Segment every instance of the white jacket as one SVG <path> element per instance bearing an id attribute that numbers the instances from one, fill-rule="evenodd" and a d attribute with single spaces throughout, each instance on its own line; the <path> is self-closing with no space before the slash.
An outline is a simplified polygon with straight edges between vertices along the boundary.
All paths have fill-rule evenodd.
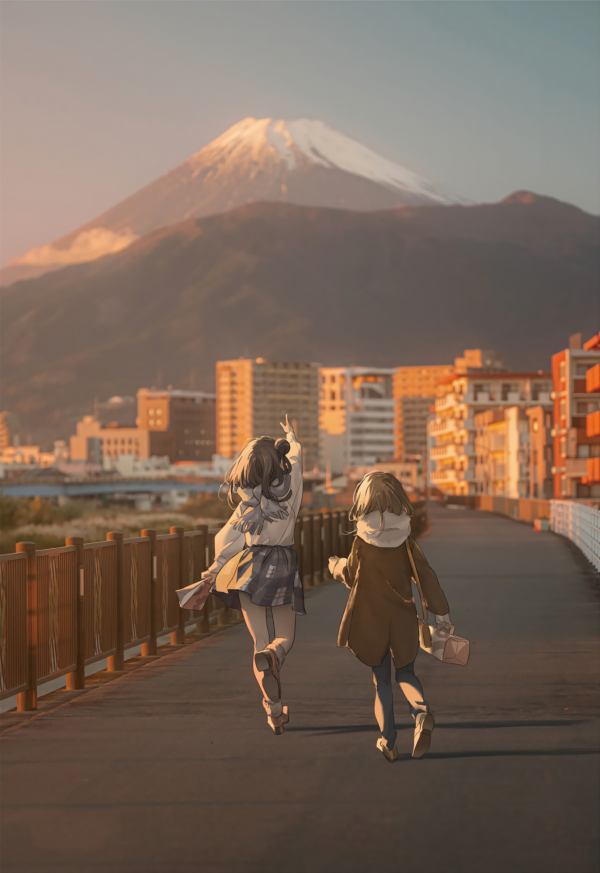
<path id="1" fill-rule="evenodd" d="M 258 545 L 274 545 L 289 546 L 293 544 L 296 519 L 302 503 L 303 486 L 301 446 L 292 430 L 285 435 L 291 446 L 287 457 L 291 464 L 290 485 L 292 494 L 289 500 L 280 504 L 280 508 L 286 512 L 283 518 L 265 519 L 259 534 L 244 533 L 232 526 L 241 519 L 244 510 L 241 504 L 234 511 L 231 518 L 215 537 L 215 560 L 207 572 L 215 578 L 226 562 L 247 547 Z M 252 494 L 260 501 L 262 488 L 258 486 Z"/>

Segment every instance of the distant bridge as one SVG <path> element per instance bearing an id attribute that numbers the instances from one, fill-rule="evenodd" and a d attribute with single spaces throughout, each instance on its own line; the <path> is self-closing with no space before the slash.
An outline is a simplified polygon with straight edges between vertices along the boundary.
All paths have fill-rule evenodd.
<path id="1" fill-rule="evenodd" d="M 175 491 L 184 491 L 202 493 L 217 493 L 221 485 L 217 482 L 201 482 L 183 479 L 149 478 L 126 478 L 98 480 L 54 481 L 33 480 L 26 482 L 7 484 L 0 483 L 0 490 L 3 495 L 14 497 L 64 497 L 95 496 L 104 494 L 127 493 L 133 494 Z"/>

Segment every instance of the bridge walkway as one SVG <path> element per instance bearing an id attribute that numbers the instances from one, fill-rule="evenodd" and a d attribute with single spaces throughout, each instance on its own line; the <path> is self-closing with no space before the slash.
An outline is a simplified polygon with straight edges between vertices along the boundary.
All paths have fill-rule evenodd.
<path id="1" fill-rule="evenodd" d="M 564 539 L 488 513 L 432 508 L 432 526 L 420 541 L 447 594 L 458 633 L 472 640 L 471 660 L 467 668 L 443 665 L 420 653 L 416 668 L 438 720 L 430 753 L 420 760 L 410 759 L 412 723 L 399 695 L 397 701 L 399 762 L 391 767 L 377 751 L 370 671 L 334 643 L 347 592 L 335 582 L 321 586 L 307 596 L 307 616 L 298 620 L 297 640 L 282 673 L 292 721 L 282 738 L 268 730 L 251 673 L 249 636 L 241 624 L 141 668 L 5 734 L 3 741 L 3 870 L 8 873 L 318 873 L 593 873 L 599 863 L 598 644 L 598 579 L 585 559 Z"/>

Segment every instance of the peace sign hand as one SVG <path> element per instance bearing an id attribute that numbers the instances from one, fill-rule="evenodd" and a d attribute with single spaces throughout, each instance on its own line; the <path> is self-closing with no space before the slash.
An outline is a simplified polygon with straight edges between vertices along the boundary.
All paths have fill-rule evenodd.
<path id="1" fill-rule="evenodd" d="M 286 434 L 290 432 L 295 435 L 293 428 L 289 421 L 288 414 L 286 414 L 286 417 L 285 424 L 281 421 L 280 424 Z"/>

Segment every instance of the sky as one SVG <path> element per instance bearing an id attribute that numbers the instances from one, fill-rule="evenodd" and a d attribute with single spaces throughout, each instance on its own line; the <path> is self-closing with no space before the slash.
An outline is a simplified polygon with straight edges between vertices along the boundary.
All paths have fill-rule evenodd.
<path id="1" fill-rule="evenodd" d="M 478 0 L 391 0 L 263 2 L 259 0 L 89 0 L 85 2 L 4 0 L 1 5 L 1 158 L 2 262 L 67 234 L 179 164 L 243 117 L 316 118 L 442 187 L 477 202 L 497 201 L 521 188 L 556 197 L 596 214 L 600 212 L 600 3 L 583 0 Z"/>

